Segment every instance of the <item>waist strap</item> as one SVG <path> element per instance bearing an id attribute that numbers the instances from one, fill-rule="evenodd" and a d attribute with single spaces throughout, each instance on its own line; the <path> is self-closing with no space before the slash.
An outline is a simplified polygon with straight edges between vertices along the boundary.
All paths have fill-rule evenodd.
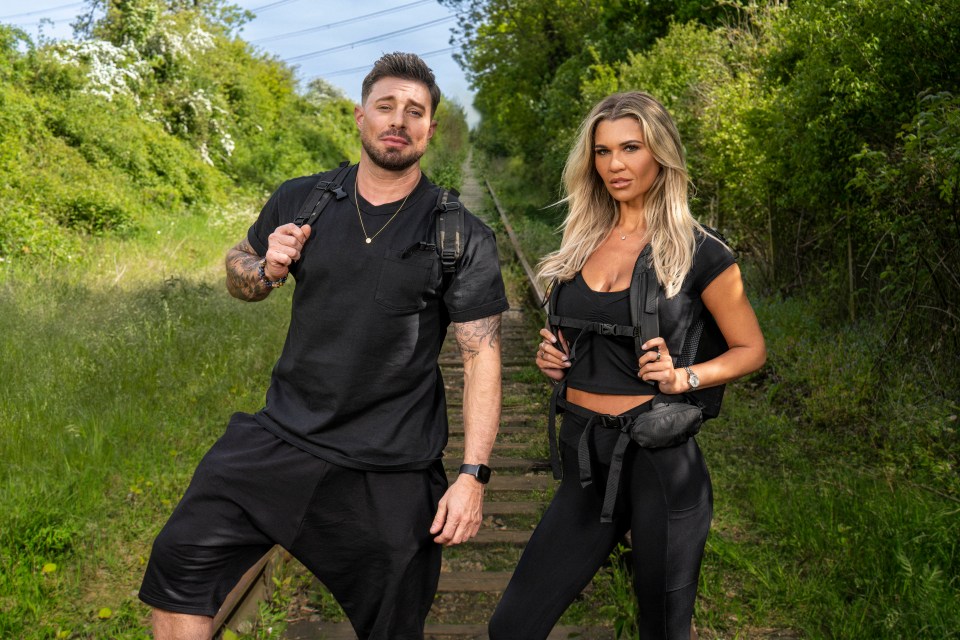
<path id="1" fill-rule="evenodd" d="M 551 455 L 551 464 L 555 479 L 560 479 L 562 475 L 556 436 L 555 417 L 558 409 L 568 412 L 586 419 L 587 421 L 579 440 L 577 449 L 580 485 L 585 488 L 593 482 L 589 446 L 589 440 L 596 425 L 604 428 L 616 429 L 620 432 L 612 454 L 602 507 L 601 516 L 601 523 L 612 522 L 621 477 L 625 451 L 631 440 L 629 433 L 629 429 L 636 416 L 651 410 L 651 403 L 642 404 L 637 411 L 627 415 L 615 415 L 600 414 L 567 402 L 562 394 L 565 389 L 565 384 L 562 380 L 554 389 L 551 399 L 548 426 Z"/>

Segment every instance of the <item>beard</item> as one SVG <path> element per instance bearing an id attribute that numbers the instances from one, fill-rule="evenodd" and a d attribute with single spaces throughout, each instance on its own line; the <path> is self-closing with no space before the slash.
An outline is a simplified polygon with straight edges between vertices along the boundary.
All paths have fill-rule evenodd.
<path id="1" fill-rule="evenodd" d="M 417 163 L 423 157 L 423 152 L 411 147 L 404 149 L 397 149 L 393 148 L 381 149 L 376 146 L 376 140 L 371 140 L 362 135 L 361 142 L 363 148 L 373 163 L 384 170 L 393 171 L 403 171 Z M 409 142 L 410 138 L 404 131 L 390 130 L 381 135 L 401 137 Z"/>

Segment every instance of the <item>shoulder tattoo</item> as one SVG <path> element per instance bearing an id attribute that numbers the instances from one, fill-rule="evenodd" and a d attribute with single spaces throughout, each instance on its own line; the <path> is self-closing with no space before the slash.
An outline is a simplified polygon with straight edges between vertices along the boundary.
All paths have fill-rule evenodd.
<path id="1" fill-rule="evenodd" d="M 471 360 L 484 348 L 499 349 L 500 343 L 501 315 L 500 314 L 481 319 L 462 323 L 454 323 L 456 339 L 464 362 Z"/>

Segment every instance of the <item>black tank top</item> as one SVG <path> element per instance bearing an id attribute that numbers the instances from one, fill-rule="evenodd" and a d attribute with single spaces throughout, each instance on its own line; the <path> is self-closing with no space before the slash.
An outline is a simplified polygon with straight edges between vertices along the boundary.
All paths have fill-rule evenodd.
<path id="1" fill-rule="evenodd" d="M 568 387 L 588 392 L 621 395 L 650 395 L 652 388 L 638 378 L 638 364 L 633 337 L 602 336 L 590 331 L 576 345 L 576 359 L 568 371 L 566 378 Z M 578 272 L 573 280 L 560 284 L 557 302 L 557 315 L 561 316 L 611 324 L 630 325 L 629 289 L 613 292 L 596 292 L 589 287 Z M 572 345 L 581 331 L 567 327 L 561 329 L 565 340 Z"/>

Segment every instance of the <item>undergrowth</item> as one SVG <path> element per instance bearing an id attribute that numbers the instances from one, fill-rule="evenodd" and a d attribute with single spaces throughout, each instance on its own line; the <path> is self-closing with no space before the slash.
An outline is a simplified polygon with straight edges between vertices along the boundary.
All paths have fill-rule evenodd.
<path id="1" fill-rule="evenodd" d="M 0 274 L 0 289 L 5 302 L 0 308 L 0 364 L 9 383 L 0 388 L 0 461 L 0 638 L 145 637 L 147 608 L 135 598 L 151 542 L 183 492 L 200 457 L 220 434 L 233 410 L 257 410 L 285 329 L 289 291 L 254 305 L 231 299 L 223 287 L 222 255 L 242 236 L 255 211 L 249 207 L 244 215 L 187 217 L 151 225 L 136 243 L 115 238 L 89 238 L 85 253 L 70 265 L 7 264 Z"/>

